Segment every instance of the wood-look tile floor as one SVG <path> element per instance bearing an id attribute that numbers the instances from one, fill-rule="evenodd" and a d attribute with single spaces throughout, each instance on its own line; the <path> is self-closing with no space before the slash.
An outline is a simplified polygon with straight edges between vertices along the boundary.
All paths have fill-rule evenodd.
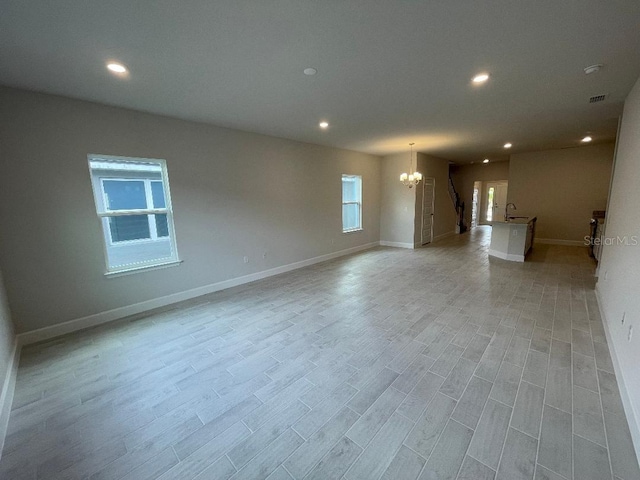
<path id="1" fill-rule="evenodd" d="M 525 265 L 487 259 L 488 229 L 479 228 L 419 250 L 379 248 L 204 297 L 168 311 L 72 335 L 24 349 L 20 362 L 15 398 L 0 470 L 2 479 L 288 479 L 557 480 L 636 480 L 640 477 L 594 293 L 594 265 L 583 248 L 538 245 Z"/>

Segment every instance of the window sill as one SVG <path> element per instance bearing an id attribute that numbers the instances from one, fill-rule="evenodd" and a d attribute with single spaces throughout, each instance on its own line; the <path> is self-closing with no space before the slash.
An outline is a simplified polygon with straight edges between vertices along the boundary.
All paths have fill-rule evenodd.
<path id="1" fill-rule="evenodd" d="M 356 228 L 358 229 L 344 230 L 343 230 L 342 234 L 348 234 L 355 233 L 363 231 L 363 228 Z"/>
<path id="2" fill-rule="evenodd" d="M 180 260 L 157 264 L 145 266 L 135 267 L 127 269 L 110 272 L 107 272 L 103 275 L 108 278 L 112 278 L 140 273 L 147 271 L 163 269 L 173 267 L 180 265 L 184 261 Z"/>

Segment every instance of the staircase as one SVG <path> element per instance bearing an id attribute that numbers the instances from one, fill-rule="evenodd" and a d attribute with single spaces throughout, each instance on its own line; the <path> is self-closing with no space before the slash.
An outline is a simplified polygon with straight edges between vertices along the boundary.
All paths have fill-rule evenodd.
<path id="1" fill-rule="evenodd" d="M 448 180 L 448 187 L 449 193 L 456 211 L 456 233 L 464 233 L 467 229 L 464 219 L 464 213 L 465 205 L 463 201 L 461 201 L 460 197 L 456 190 L 453 182 L 451 176 L 449 176 Z"/>

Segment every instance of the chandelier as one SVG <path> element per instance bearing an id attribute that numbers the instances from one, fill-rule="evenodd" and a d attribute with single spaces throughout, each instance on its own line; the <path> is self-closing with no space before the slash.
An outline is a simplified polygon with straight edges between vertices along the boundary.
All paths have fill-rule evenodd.
<path id="1" fill-rule="evenodd" d="M 400 176 L 400 181 L 406 186 L 412 189 L 414 185 L 418 185 L 422 178 L 422 174 L 417 171 L 412 171 L 413 157 L 412 148 L 415 143 L 409 143 L 411 149 L 410 153 L 410 157 L 409 174 L 403 172 Z M 416 169 L 417 167 L 417 158 L 416 160 Z"/>

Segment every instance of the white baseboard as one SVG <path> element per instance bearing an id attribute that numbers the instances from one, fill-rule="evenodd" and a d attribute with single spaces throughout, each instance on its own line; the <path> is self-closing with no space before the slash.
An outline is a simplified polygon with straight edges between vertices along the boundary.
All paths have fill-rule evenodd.
<path id="1" fill-rule="evenodd" d="M 573 246 L 587 246 L 583 240 L 581 241 L 574 240 L 552 239 L 540 238 L 534 237 L 534 243 L 554 245 Z"/>
<path id="2" fill-rule="evenodd" d="M 1 459 L 8 426 L 9 420 L 14 394 L 19 361 L 20 349 L 17 339 L 14 342 L 12 354 L 10 358 L 6 374 L 2 385 L 2 389 L 0 395 L 0 459 Z"/>
<path id="3" fill-rule="evenodd" d="M 489 255 L 492 256 L 509 261 L 524 262 L 525 258 L 525 255 L 510 254 L 502 252 L 495 250 L 489 249 L 488 252 Z"/>
<path id="4" fill-rule="evenodd" d="M 382 246 L 401 248 L 414 249 L 415 245 L 412 243 L 393 242 L 385 241 L 381 241 L 378 243 Z"/>
<path id="5" fill-rule="evenodd" d="M 448 237 L 452 236 L 456 234 L 456 233 L 455 229 L 454 231 L 447 232 L 434 237 L 433 240 L 434 242 Z"/>
<path id="6" fill-rule="evenodd" d="M 106 311 L 35 330 L 18 334 L 17 338 L 19 346 L 31 344 L 113 321 L 194 298 L 287 272 L 336 258 L 379 246 L 379 242 L 370 243 L 323 255 L 262 271 L 185 291 Z"/>
<path id="7" fill-rule="evenodd" d="M 612 340 L 612 335 L 609 329 L 609 323 L 605 315 L 604 302 L 597 284 L 596 283 L 595 292 L 602 321 L 609 349 L 611 356 L 623 406 L 625 412 L 636 454 L 636 458 L 640 460 L 640 416 L 636 414 L 628 392 L 626 380 L 617 355 L 615 350 L 615 346 Z"/>
<path id="8" fill-rule="evenodd" d="M 399 248 L 416 249 L 421 248 L 423 245 L 420 243 L 411 244 L 413 243 L 395 242 L 385 241 L 381 241 L 378 243 L 382 246 L 386 246 Z M 455 235 L 455 231 L 451 231 L 446 233 L 439 235 L 433 238 L 431 244 L 436 241 Z"/>

